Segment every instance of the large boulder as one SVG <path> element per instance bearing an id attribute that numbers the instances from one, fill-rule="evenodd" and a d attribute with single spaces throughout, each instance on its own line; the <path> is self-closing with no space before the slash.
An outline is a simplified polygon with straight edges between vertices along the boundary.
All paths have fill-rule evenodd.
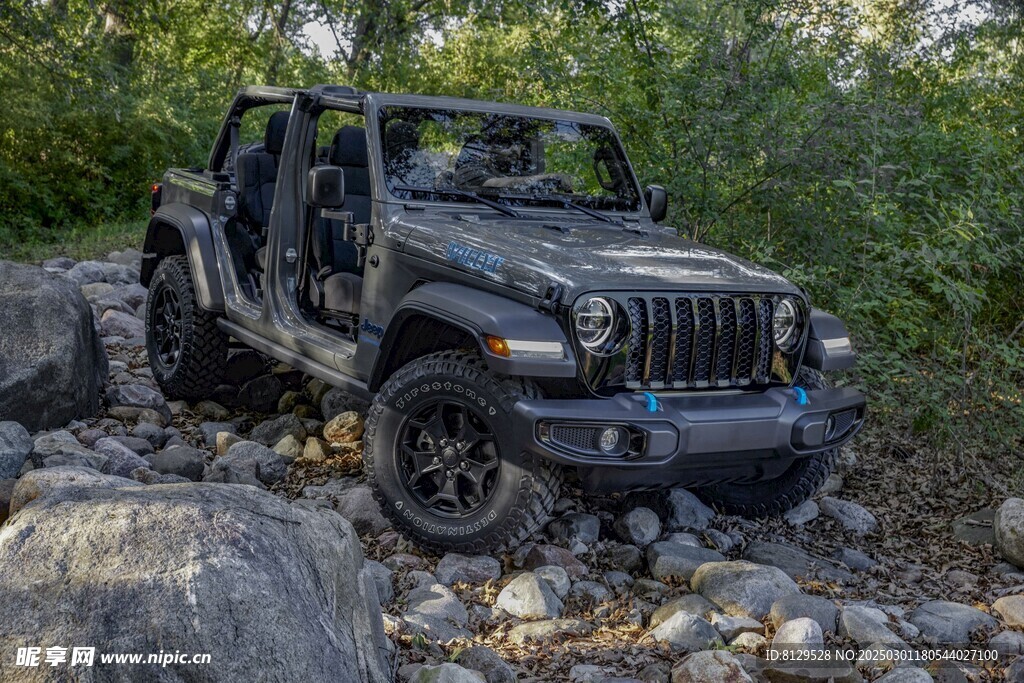
<path id="1" fill-rule="evenodd" d="M 77 418 L 93 414 L 98 410 L 100 392 L 108 372 L 107 356 L 96 330 L 91 308 L 74 281 L 49 273 L 41 268 L 0 261 L 0 419 L 18 422 L 31 432 L 64 425 Z"/>
<path id="2" fill-rule="evenodd" d="M 1019 567 L 1024 567 L 1024 499 L 1018 498 L 1009 498 L 999 507 L 994 516 L 993 523 L 994 537 L 996 548 L 1003 558 Z"/>
<path id="3" fill-rule="evenodd" d="M 691 585 L 694 591 L 718 606 L 728 614 L 762 620 L 768 615 L 773 604 L 782 597 L 801 593 L 797 584 L 781 570 L 775 567 L 758 565 L 745 561 L 711 562 L 701 565 L 692 576 Z"/>
<path id="4" fill-rule="evenodd" d="M 19 480 L 14 497 L 29 501 L 0 530 L 0 650 L 12 652 L 28 643 L 94 644 L 109 652 L 198 652 L 212 655 L 200 674 L 186 665 L 137 664 L 131 669 L 132 680 L 313 680 L 390 681 L 380 607 L 372 574 L 365 568 L 357 536 L 349 523 L 329 509 L 300 506 L 253 488 L 194 483 L 144 486 L 95 473 L 79 474 L 78 486 L 55 468 L 40 478 L 33 472 Z M 0 657 L 0 680 L 25 673 L 12 670 L 13 657 Z M 52 673 L 39 668 L 38 681 Z"/>

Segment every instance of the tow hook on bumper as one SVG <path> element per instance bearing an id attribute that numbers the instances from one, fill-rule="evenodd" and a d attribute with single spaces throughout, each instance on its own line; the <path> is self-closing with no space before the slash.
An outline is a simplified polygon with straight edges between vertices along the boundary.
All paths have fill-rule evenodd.
<path id="1" fill-rule="evenodd" d="M 858 432 L 864 421 L 865 397 L 854 389 L 842 388 L 809 391 L 774 388 L 764 392 L 719 395 L 621 394 L 609 399 L 519 401 L 515 408 L 516 433 L 521 436 L 523 449 L 562 464 L 638 468 L 670 464 L 673 468 L 708 467 L 727 461 L 801 457 L 842 445 Z"/>

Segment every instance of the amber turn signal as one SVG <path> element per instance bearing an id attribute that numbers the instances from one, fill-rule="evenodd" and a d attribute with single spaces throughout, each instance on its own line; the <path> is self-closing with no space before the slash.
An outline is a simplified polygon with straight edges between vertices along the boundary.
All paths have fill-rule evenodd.
<path id="1" fill-rule="evenodd" d="M 486 341 L 489 351 L 497 356 L 510 357 L 511 353 L 507 342 L 502 338 L 494 336 L 487 336 Z"/>

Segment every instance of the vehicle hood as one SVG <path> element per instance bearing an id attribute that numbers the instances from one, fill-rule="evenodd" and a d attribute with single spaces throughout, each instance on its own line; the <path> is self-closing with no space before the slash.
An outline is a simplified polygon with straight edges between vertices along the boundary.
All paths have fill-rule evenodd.
<path id="1" fill-rule="evenodd" d="M 644 290 L 800 293 L 797 287 L 771 270 L 716 249 L 668 234 L 664 226 L 648 224 L 634 231 L 590 220 L 501 219 L 485 216 L 426 213 L 411 220 L 407 213 L 395 227 L 405 235 L 404 251 L 408 254 L 442 263 L 454 269 L 541 297 L 552 283 L 561 285 L 565 291 L 563 301 L 571 301 L 582 293 L 601 290 Z"/>

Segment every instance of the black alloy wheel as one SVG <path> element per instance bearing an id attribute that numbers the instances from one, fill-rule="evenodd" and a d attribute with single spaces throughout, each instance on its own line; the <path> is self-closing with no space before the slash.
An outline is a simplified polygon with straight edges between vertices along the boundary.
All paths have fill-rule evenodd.
<path id="1" fill-rule="evenodd" d="M 181 304 L 174 289 L 164 283 L 155 294 L 155 301 L 150 310 L 151 319 L 150 323 L 157 354 L 165 367 L 171 369 L 175 367 L 181 354 L 183 325 Z"/>

